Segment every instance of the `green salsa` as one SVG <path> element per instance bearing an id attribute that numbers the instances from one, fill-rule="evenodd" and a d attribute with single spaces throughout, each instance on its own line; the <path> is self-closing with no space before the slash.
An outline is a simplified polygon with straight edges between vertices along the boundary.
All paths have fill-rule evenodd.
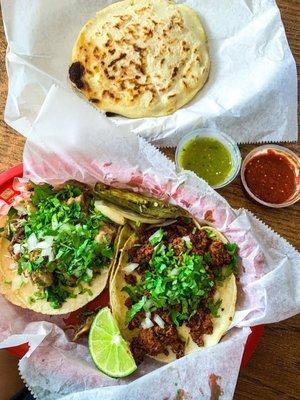
<path id="1" fill-rule="evenodd" d="M 199 137 L 192 139 L 186 143 L 180 152 L 179 157 L 179 165 L 183 168 L 194 172 L 206 181 L 212 186 L 216 186 L 222 184 L 227 178 L 231 172 L 233 167 L 232 158 L 229 151 L 221 142 L 216 139 L 208 137 Z"/>

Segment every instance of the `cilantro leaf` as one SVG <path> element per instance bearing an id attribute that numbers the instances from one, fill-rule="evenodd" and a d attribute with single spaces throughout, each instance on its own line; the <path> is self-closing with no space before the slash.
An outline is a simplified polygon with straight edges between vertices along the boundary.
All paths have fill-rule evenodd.
<path id="1" fill-rule="evenodd" d="M 236 253 L 237 249 L 237 244 L 233 243 L 229 243 L 231 242 L 227 243 L 226 242 L 225 246 L 227 250 L 230 255 L 234 255 Z"/>
<path id="2" fill-rule="evenodd" d="M 17 211 L 14 207 L 10 207 L 10 208 L 7 214 L 8 218 L 11 218 L 17 215 Z"/>
<path id="3" fill-rule="evenodd" d="M 216 318 L 220 317 L 219 312 L 220 306 L 221 308 L 222 301 L 223 300 L 219 299 L 215 302 L 212 300 L 207 303 L 207 306 L 211 312 L 212 316 Z"/>
<path id="4" fill-rule="evenodd" d="M 151 245 L 153 246 L 161 242 L 162 241 L 164 234 L 165 236 L 165 231 L 161 228 L 156 231 L 156 232 L 152 234 L 148 240 Z"/>
<path id="5" fill-rule="evenodd" d="M 205 230 L 207 234 L 207 235 L 208 238 L 212 238 L 216 237 L 216 233 L 212 230 L 208 229 L 205 229 Z"/>
<path id="6" fill-rule="evenodd" d="M 147 300 L 146 296 L 143 296 L 141 300 L 137 303 L 133 305 L 129 311 L 127 312 L 126 317 L 126 324 L 128 324 L 137 313 L 142 310 Z"/>
<path id="7" fill-rule="evenodd" d="M 31 198 L 32 203 L 36 206 L 42 201 L 46 199 L 50 196 L 52 195 L 53 191 L 52 192 L 52 187 L 48 184 L 39 185 L 32 182 L 31 183 L 31 184 L 34 190 L 34 192 Z"/>
<path id="8" fill-rule="evenodd" d="M 212 261 L 212 257 L 210 253 L 211 252 L 206 252 L 203 257 L 205 262 L 208 264 Z"/>
<path id="9" fill-rule="evenodd" d="M 126 292 L 130 298 L 134 303 L 138 302 L 138 300 L 136 295 L 132 287 L 128 286 L 126 286 L 122 288 L 122 291 Z"/>
<path id="10" fill-rule="evenodd" d="M 170 316 L 173 322 L 177 327 L 181 325 L 180 324 L 178 320 L 178 319 L 180 316 L 180 311 L 176 310 L 172 310 L 170 313 Z"/>

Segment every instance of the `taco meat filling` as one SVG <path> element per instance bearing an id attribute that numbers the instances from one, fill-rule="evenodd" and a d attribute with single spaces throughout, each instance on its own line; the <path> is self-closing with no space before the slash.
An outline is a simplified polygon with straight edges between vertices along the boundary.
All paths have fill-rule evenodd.
<path id="1" fill-rule="evenodd" d="M 121 289 L 128 294 L 125 304 L 128 309 L 126 319 L 129 330 L 137 332 L 130 344 L 132 353 L 137 363 L 141 363 L 146 355 L 155 356 L 162 354 L 168 355 L 172 351 L 178 359 L 184 355 L 185 343 L 180 336 L 177 328 L 183 325 L 187 326 L 194 342 L 199 346 L 204 346 L 204 340 L 203 335 L 209 335 L 213 333 L 213 318 L 217 318 L 222 307 L 221 300 L 215 299 L 216 287 L 232 274 L 236 273 L 237 257 L 237 246 L 233 243 L 223 243 L 217 236 L 214 230 L 207 228 L 199 230 L 189 218 L 179 218 L 177 223 L 158 229 L 145 226 L 141 228 L 138 242 L 128 252 L 128 263 L 129 269 L 125 269 L 125 278 L 126 286 Z"/>
<path id="2" fill-rule="evenodd" d="M 102 269 L 108 267 L 113 256 L 113 245 L 117 230 L 117 226 L 100 212 L 96 209 L 93 194 L 85 185 L 77 184 L 67 184 L 60 188 L 56 189 L 49 185 L 32 185 L 30 200 L 10 209 L 5 227 L 3 229 L 2 235 L 10 241 L 9 251 L 12 257 L 16 262 L 17 273 L 21 278 L 19 285 L 31 279 L 38 289 L 26 300 L 30 303 L 43 299 L 49 302 L 52 308 L 60 308 L 65 301 L 85 292 L 92 294 L 89 286 L 95 276 L 101 273 Z"/>

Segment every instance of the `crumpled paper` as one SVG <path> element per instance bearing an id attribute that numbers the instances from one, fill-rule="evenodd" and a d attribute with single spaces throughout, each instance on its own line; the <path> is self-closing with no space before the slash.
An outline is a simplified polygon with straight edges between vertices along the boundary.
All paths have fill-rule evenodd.
<path id="1" fill-rule="evenodd" d="M 173 163 L 143 139 L 134 135 L 126 128 L 120 129 L 72 92 L 53 86 L 48 94 L 37 119 L 28 135 L 24 153 L 24 179 L 55 184 L 74 179 L 92 184 L 99 180 L 119 187 L 129 188 L 167 200 L 186 209 L 199 220 L 208 219 L 231 240 L 238 244 L 241 264 L 238 286 L 238 299 L 235 316 L 230 330 L 218 345 L 197 352 L 167 365 L 163 365 L 150 359 L 143 363 L 136 373 L 127 378 L 116 380 L 104 375 L 95 368 L 89 355 L 85 339 L 79 345 L 70 341 L 70 331 L 65 329 L 64 317 L 47 317 L 12 305 L 0 296 L 0 349 L 26 342 L 30 342 L 30 350 L 19 363 L 20 373 L 30 390 L 37 399 L 50 400 L 62 399 L 65 395 L 67 400 L 84 399 L 112 399 L 116 400 L 209 399 L 216 389 L 222 392 L 222 399 L 232 399 L 244 346 L 250 331 L 249 326 L 279 321 L 296 314 L 300 309 L 300 254 L 288 243 L 246 210 L 233 210 L 224 199 L 193 173 L 178 171 Z"/>
<path id="2" fill-rule="evenodd" d="M 159 146 L 176 146 L 181 137 L 195 128 L 214 127 L 228 134 L 239 143 L 297 141 L 297 85 L 296 66 L 287 42 L 284 29 L 275 0 L 210 0 L 206 1 L 186 0 L 182 2 L 194 8 L 200 15 L 207 33 L 212 65 L 209 80 L 203 89 L 191 102 L 171 116 L 156 118 L 132 119 L 117 117 L 109 118 L 121 129 L 129 129 Z M 7 64 L 9 76 L 9 91 L 5 113 L 5 121 L 26 137 L 52 84 L 57 83 L 68 90 L 73 90 L 68 80 L 68 69 L 73 45 L 81 28 L 87 20 L 93 17 L 98 10 L 113 2 L 112 0 L 13 0 L 1 0 L 3 16 L 8 43 Z M 100 111 L 98 123 L 103 120 Z"/>

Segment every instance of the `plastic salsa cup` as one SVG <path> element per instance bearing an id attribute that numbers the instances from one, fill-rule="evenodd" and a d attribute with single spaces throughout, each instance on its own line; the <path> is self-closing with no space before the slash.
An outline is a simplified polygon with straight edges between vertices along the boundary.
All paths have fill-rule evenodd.
<path id="1" fill-rule="evenodd" d="M 241 173 L 241 179 L 245 190 L 250 197 L 256 202 L 268 207 L 275 208 L 281 208 L 289 206 L 297 202 L 300 198 L 300 178 L 299 174 L 300 166 L 300 159 L 295 153 L 288 149 L 284 147 L 276 145 L 269 144 L 260 146 L 251 151 L 245 158 L 242 164 Z M 284 201 L 278 203 L 270 202 L 262 199 L 255 194 L 253 192 L 249 187 L 245 174 L 248 164 L 252 160 L 259 156 L 267 155 L 271 150 L 271 154 L 284 159 L 286 163 L 289 163 L 291 168 L 294 169 L 295 179 L 296 180 L 294 193 L 290 196 Z M 274 178 L 274 172 L 272 175 L 271 171 L 266 170 L 265 173 L 266 173 L 265 178 L 268 179 L 268 174 L 270 174 L 270 179 Z M 276 176 L 276 181 L 279 182 L 280 177 Z M 260 180 L 260 187 L 264 183 Z"/>
<path id="2" fill-rule="evenodd" d="M 179 169 L 184 169 L 181 163 L 181 158 L 183 150 L 195 139 L 199 138 L 206 139 L 213 139 L 223 145 L 229 154 L 231 159 L 231 168 L 228 173 L 220 183 L 210 185 L 215 189 L 219 189 L 227 185 L 235 179 L 239 172 L 241 164 L 241 157 L 239 149 L 236 143 L 229 136 L 224 133 L 212 128 L 202 128 L 191 132 L 183 137 L 180 141 L 176 149 L 175 158 L 176 164 Z M 201 152 L 199 152 L 199 163 L 201 163 Z M 203 179 L 205 179 L 195 171 L 194 172 Z"/>

